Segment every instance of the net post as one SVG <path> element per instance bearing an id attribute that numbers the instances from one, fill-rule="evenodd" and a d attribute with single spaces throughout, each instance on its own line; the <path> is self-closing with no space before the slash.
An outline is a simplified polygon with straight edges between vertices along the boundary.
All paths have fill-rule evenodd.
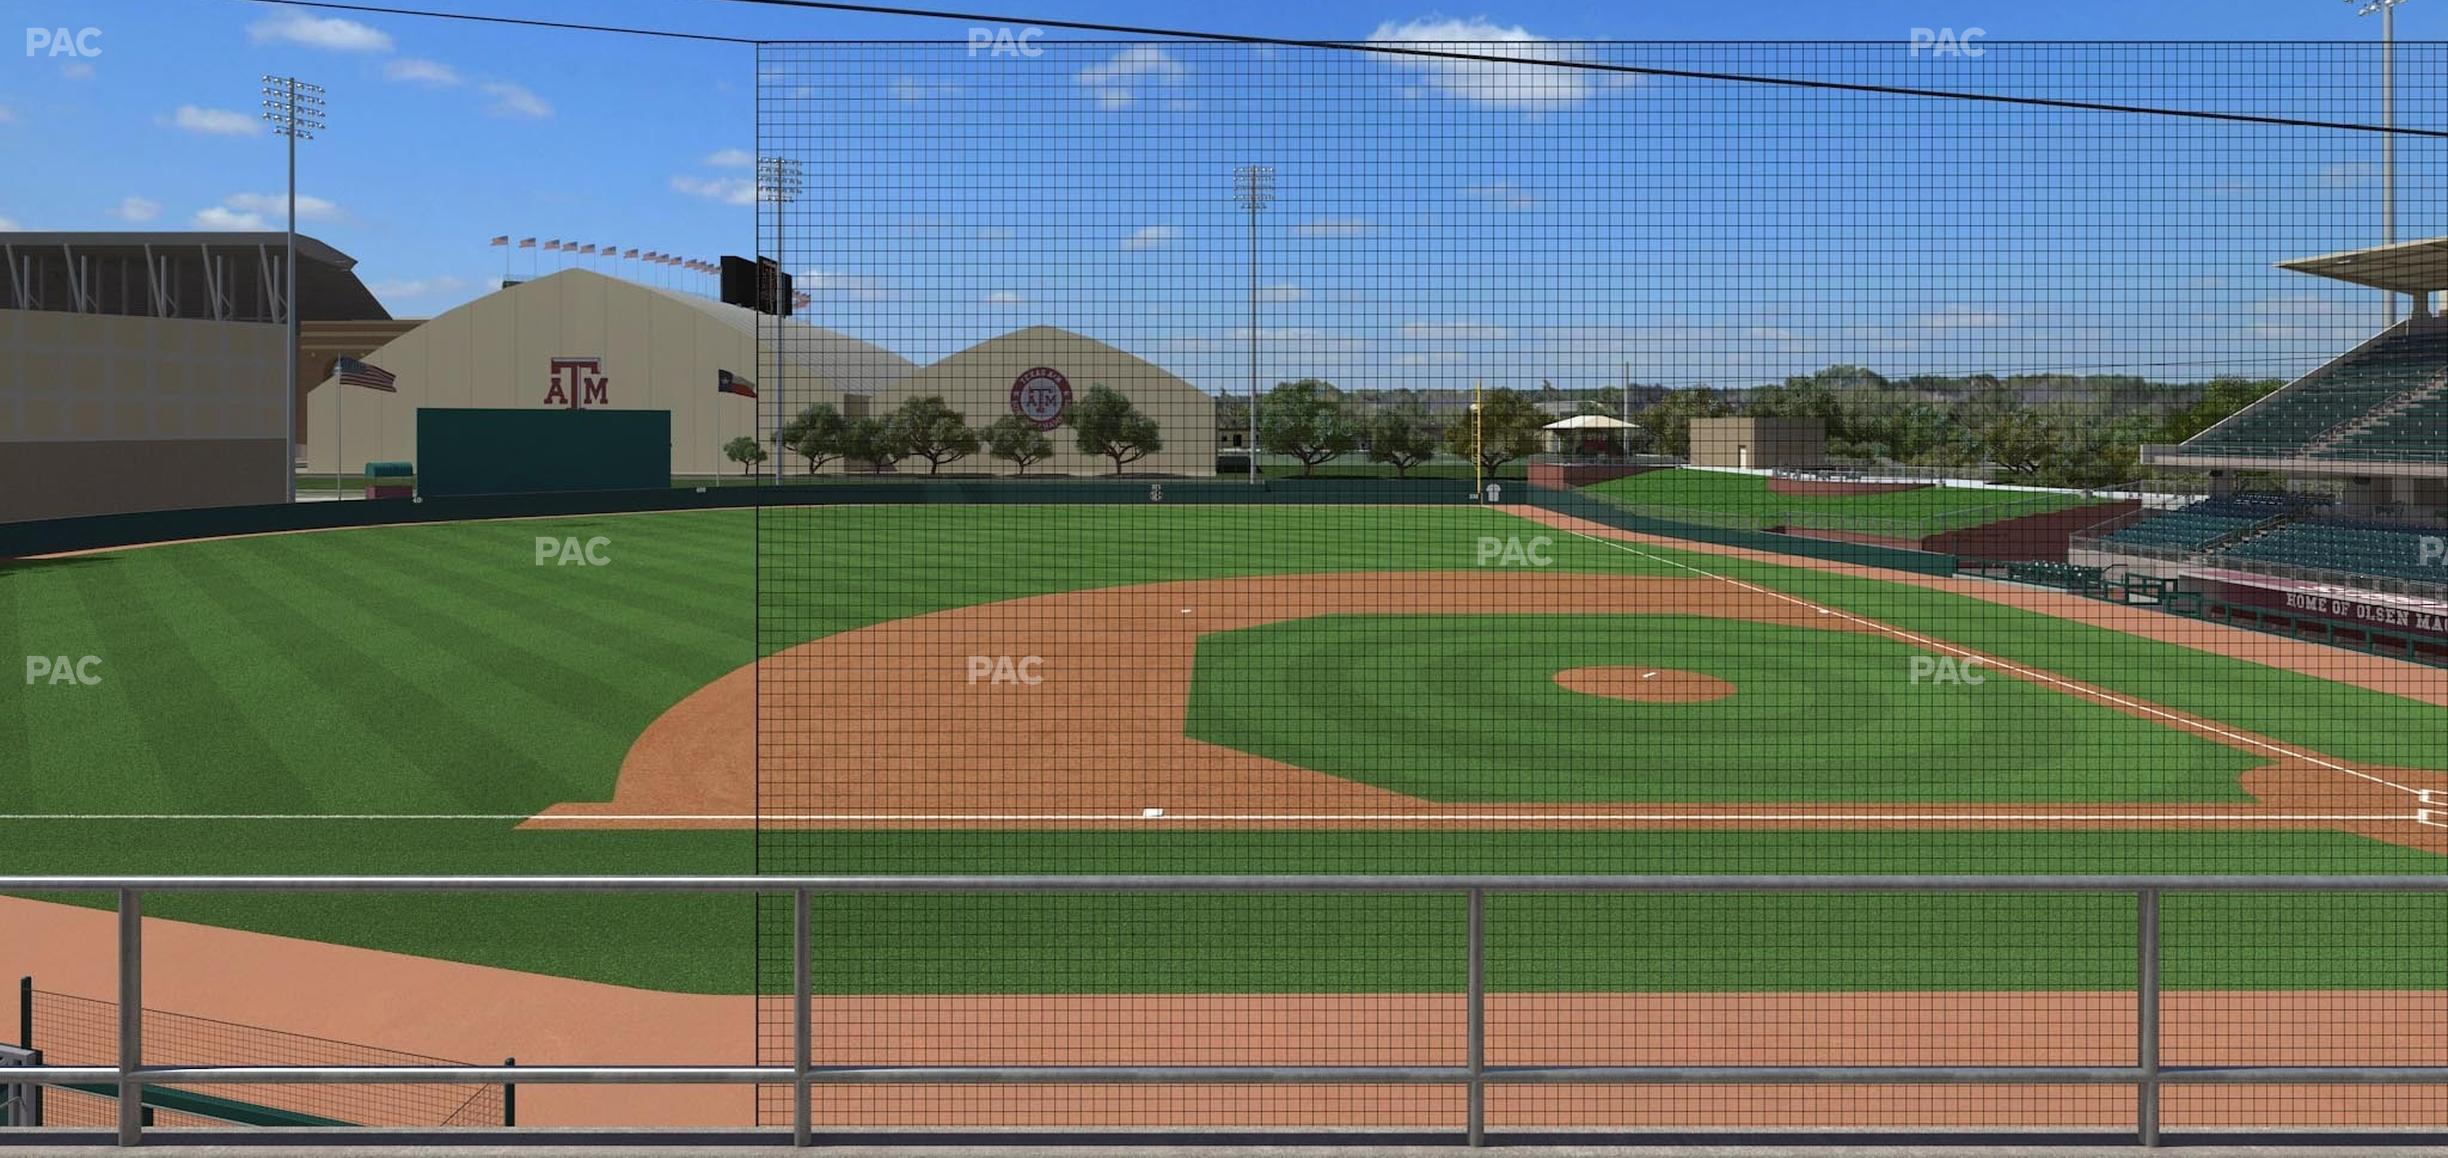
<path id="1" fill-rule="evenodd" d="M 793 890 L 793 1146 L 805 1148 L 812 1145 L 812 1087 L 810 1082 L 812 1029 L 810 897 L 807 887 L 803 885 Z"/>
<path id="2" fill-rule="evenodd" d="M 140 894 L 134 889 L 123 888 L 118 891 L 117 920 L 118 944 L 117 1075 L 117 1145 L 124 1147 L 139 1146 L 146 1116 L 142 1102 L 143 1086 L 136 1072 L 141 1064 L 142 986 L 141 909 Z"/>
<path id="3" fill-rule="evenodd" d="M 1467 1145 L 1474 1148 L 1485 1146 L 1485 934 L 1484 930 L 1485 900 L 1483 888 L 1471 888 L 1468 893 L 1467 922 L 1467 984 L 1466 1001 L 1468 1085 L 1467 1092 Z"/>
<path id="4" fill-rule="evenodd" d="M 33 1049 L 34 995 L 33 978 L 29 975 L 21 977 L 18 989 L 18 1038 L 16 1044 L 22 1048 Z"/>
<path id="5" fill-rule="evenodd" d="M 2137 1141 L 2146 1148 L 2160 1145 L 2160 1007 L 2161 1003 L 2160 948 L 2160 893 L 2155 887 L 2137 890 L 2137 1063 L 2144 1074 L 2137 1088 Z"/>
<path id="6" fill-rule="evenodd" d="M 515 1082 L 504 1082 L 502 1087 L 503 1097 L 502 1125 L 506 1128 L 516 1127 L 516 1107 L 517 1087 Z M 512 1068 L 517 1064 L 515 1056 L 504 1058 L 503 1066 Z"/>

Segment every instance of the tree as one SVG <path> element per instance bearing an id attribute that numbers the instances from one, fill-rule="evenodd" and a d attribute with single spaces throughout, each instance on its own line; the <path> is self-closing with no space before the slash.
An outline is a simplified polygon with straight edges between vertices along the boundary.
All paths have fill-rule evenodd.
<path id="1" fill-rule="evenodd" d="M 867 463 L 874 473 L 881 474 L 909 452 L 900 441 L 900 432 L 895 425 L 879 418 L 863 417 L 848 421 L 841 442 L 843 458 Z"/>
<path id="2" fill-rule="evenodd" d="M 1271 452 L 1289 455 L 1302 462 L 1304 478 L 1312 473 L 1314 466 L 1348 453 L 1358 446 L 1358 426 L 1348 414 L 1338 391 L 1329 383 L 1316 379 L 1303 379 L 1274 386 L 1259 403 L 1260 444 Z"/>
<path id="3" fill-rule="evenodd" d="M 1369 460 L 1394 465 L 1399 477 L 1406 476 L 1409 468 L 1433 457 L 1437 448 L 1437 435 L 1421 414 L 1411 407 L 1387 406 L 1376 413 L 1366 427 Z"/>
<path id="4" fill-rule="evenodd" d="M 1543 442 L 1543 427 L 1550 419 L 1528 396 L 1508 388 L 1483 393 L 1480 412 L 1475 417 L 1466 411 L 1445 432 L 1445 450 L 1468 461 L 1476 452 L 1481 469 L 1492 474 L 1501 464 L 1539 452 Z"/>
<path id="5" fill-rule="evenodd" d="M 1137 411 L 1127 397 L 1107 386 L 1097 383 L 1074 405 L 1067 421 L 1074 431 L 1080 453 L 1108 457 L 1114 462 L 1114 474 L 1120 474 L 1123 466 L 1161 450 L 1164 445 L 1156 422 Z"/>
<path id="6" fill-rule="evenodd" d="M 744 435 L 729 440 L 722 448 L 725 456 L 730 460 L 742 464 L 744 476 L 750 473 L 756 465 L 767 460 L 768 454 L 754 437 Z"/>
<path id="7" fill-rule="evenodd" d="M 926 459 L 930 465 L 929 474 L 935 474 L 943 463 L 955 461 L 977 452 L 981 446 L 978 433 L 967 425 L 964 416 L 950 408 L 940 395 L 911 398 L 897 409 L 888 421 L 894 432 L 899 446 L 905 454 Z"/>
<path id="8" fill-rule="evenodd" d="M 1053 451 L 1052 441 L 1033 423 L 1015 414 L 1005 414 L 984 431 L 984 444 L 990 456 L 1015 463 L 1019 474 L 1024 475 L 1028 466 L 1049 457 Z"/>
<path id="9" fill-rule="evenodd" d="M 1639 412 L 1636 423 L 1652 435 L 1652 451 L 1657 454 L 1688 458 L 1690 422 L 1695 419 L 1732 416 L 1732 408 L 1717 391 L 1704 386 L 1676 390 Z"/>
<path id="10" fill-rule="evenodd" d="M 800 454 L 808 460 L 808 473 L 812 475 L 824 464 L 841 456 L 843 436 L 849 423 L 830 403 L 818 403 L 804 409 L 784 427 L 781 433 L 783 445 L 792 452 Z"/>

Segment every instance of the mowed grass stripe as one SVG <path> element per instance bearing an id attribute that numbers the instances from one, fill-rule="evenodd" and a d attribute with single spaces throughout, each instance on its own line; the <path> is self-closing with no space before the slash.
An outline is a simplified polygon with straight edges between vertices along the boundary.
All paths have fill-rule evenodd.
<path id="1" fill-rule="evenodd" d="M 1626 546 L 1642 553 L 1677 559 L 1701 570 L 1786 593 L 2134 698 L 2357 763 L 2448 770 L 2448 748 L 2440 744 L 2442 708 L 2406 698 L 1948 592 L 1827 572 L 1639 544 Z M 2236 628 L 2226 638 L 2275 647 L 2278 642 Z"/>
<path id="2" fill-rule="evenodd" d="M 280 747 L 261 728 L 268 721 L 246 696 L 233 694 L 231 652 L 212 632 L 198 632 L 185 595 L 163 568 L 99 568 L 78 588 L 88 605 L 110 673 L 104 683 L 124 714 L 124 726 L 143 741 L 145 758 L 125 769 L 133 799 L 151 799 L 168 811 L 267 807 L 311 796 L 313 789 L 292 772 Z M 212 752 L 204 770 L 188 766 L 200 749 Z"/>
<path id="3" fill-rule="evenodd" d="M 301 670 L 346 710 L 357 731 L 380 738 L 417 774 L 403 782 L 390 774 L 398 768 L 369 763 L 347 747 L 337 747 L 315 766 L 297 770 L 321 788 L 320 801 L 350 801 L 333 811 L 508 811 L 559 798 L 592 781 L 572 765 L 570 752 L 549 750 L 540 757 L 521 751 L 553 723 L 531 719 L 534 702 L 510 694 L 483 664 L 483 656 L 441 646 L 425 624 L 398 624 L 363 614 L 364 601 L 380 595 L 313 572 L 331 567 L 331 556 L 315 553 L 284 556 L 253 553 L 225 558 L 211 554 L 190 561 L 209 595 L 252 620 L 271 618 L 263 630 L 289 637 Z"/>
<path id="4" fill-rule="evenodd" d="M 608 566 L 533 566 L 530 555 L 511 563 L 490 546 L 478 546 L 477 559 L 447 555 L 429 562 L 406 544 L 364 541 L 349 550 L 368 571 L 391 579 L 385 590 L 426 613 L 461 621 L 496 641 L 495 646 L 524 656 L 519 666 L 569 667 L 602 670 L 656 669 L 709 670 L 729 657 L 745 661 L 750 622 L 744 586 L 723 593 L 657 580 L 633 561 L 617 558 Z"/>

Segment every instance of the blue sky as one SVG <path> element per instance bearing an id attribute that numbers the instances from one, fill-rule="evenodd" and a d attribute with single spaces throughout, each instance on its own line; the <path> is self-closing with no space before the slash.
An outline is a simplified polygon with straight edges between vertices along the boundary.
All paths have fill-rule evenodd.
<path id="1" fill-rule="evenodd" d="M 1259 334 L 1267 378 L 1316 372 L 1349 385 L 1589 384 L 1614 378 L 1737 385 L 1842 360 L 1899 372 L 2162 366 L 2163 377 L 2295 369 L 2379 323 L 2377 296 L 2268 270 L 2269 260 L 2378 241 L 2376 144 L 2367 136 L 1878 102 L 1682 81 L 1619 83 L 1567 74 L 1473 72 L 1365 58 L 1061 43 L 1026 61 L 944 47 L 884 46 L 777 64 L 764 95 L 800 135 L 766 145 L 808 161 L 810 197 L 790 211 L 786 258 L 816 299 L 809 316 L 925 360 L 1020 324 L 1067 324 L 1157 359 L 1210 389 L 1239 388 L 1248 333 L 1243 223 L 1221 182 L 1240 159 L 1273 161 L 1283 189 L 1265 225 Z M 330 90 L 330 129 L 304 147 L 305 229 L 346 251 L 397 315 L 431 315 L 487 291 L 505 268 L 491 235 L 555 237 L 711 258 L 756 244 L 745 159 L 757 146 L 758 65 L 752 48 L 282 8 L 224 0 L 3 0 L 18 26 L 100 28 L 99 56 L 0 56 L 0 222 L 21 230 L 279 226 L 281 143 L 256 123 L 258 73 L 294 72 Z M 1229 29 L 1307 38 L 1503 35 L 1524 53 L 2350 119 L 2377 119 L 2368 48 L 2048 49 L 2015 41 L 2372 40 L 2379 24 L 2341 3 L 1751 3 L 1740 5 L 1519 2 L 1460 9 L 1315 0 L 1215 6 L 1032 0 L 964 5 L 1059 18 Z M 967 24 L 660 0 L 436 0 L 455 10 L 775 38 L 961 40 Z M 2400 236 L 2448 233 L 2441 148 L 2404 145 Z M 2402 49 L 2400 123 L 2442 125 L 2441 44 Z M 1542 41 L 1763 39 L 1889 41 L 1878 48 L 1559 49 Z M 1985 31 L 1981 58 L 1906 54 L 1914 28 Z M 2448 33 L 2448 6 L 2411 3 L 2399 15 L 2402 40 Z"/>

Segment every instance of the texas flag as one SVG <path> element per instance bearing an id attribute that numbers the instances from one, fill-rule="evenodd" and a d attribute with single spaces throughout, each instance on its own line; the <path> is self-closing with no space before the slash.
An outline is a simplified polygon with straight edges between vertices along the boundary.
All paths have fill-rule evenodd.
<path id="1" fill-rule="evenodd" d="M 718 392 L 756 399 L 757 393 L 753 381 L 737 375 L 728 370 L 718 370 Z"/>

